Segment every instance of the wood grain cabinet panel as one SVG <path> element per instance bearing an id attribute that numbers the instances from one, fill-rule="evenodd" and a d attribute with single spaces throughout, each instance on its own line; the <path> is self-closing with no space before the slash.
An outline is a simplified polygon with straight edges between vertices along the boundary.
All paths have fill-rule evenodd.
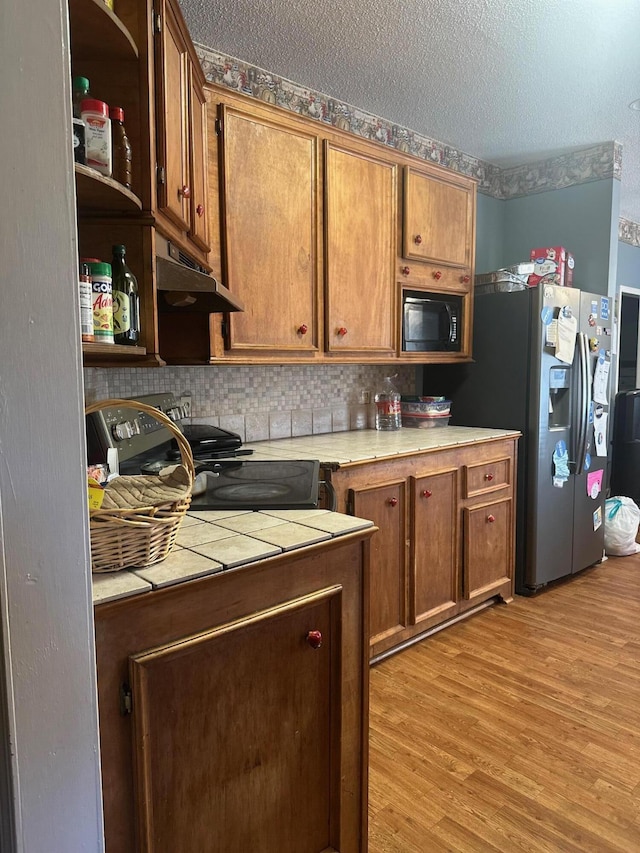
<path id="1" fill-rule="evenodd" d="M 268 120 L 259 115 L 221 105 L 222 141 L 221 177 L 222 183 L 226 286 L 245 303 L 245 311 L 231 315 L 228 348 L 231 354 L 253 349 L 256 353 L 315 352 L 318 348 L 318 280 L 318 158 L 316 137 L 293 126 Z"/>
<path id="2" fill-rule="evenodd" d="M 323 473 L 335 487 L 339 509 L 373 520 L 379 530 L 371 546 L 370 617 L 370 657 L 375 662 L 490 599 L 509 601 L 513 597 L 515 464 L 518 438 L 512 438 L 480 441 L 465 445 L 347 465 Z M 484 480 L 488 472 L 494 479 Z"/>
<path id="3" fill-rule="evenodd" d="M 341 589 L 334 587 L 222 626 L 131 657 L 130 667 L 133 692 L 133 717 L 139 803 L 139 836 L 143 853 L 185 850 L 217 852 L 260 850 L 266 853 L 318 853 L 339 848 L 338 800 L 331 795 L 340 785 L 340 647 Z M 311 630 L 319 633 L 321 645 L 315 649 L 306 639 Z"/>
<path id="4" fill-rule="evenodd" d="M 404 193 L 403 249 L 405 258 L 464 268 L 468 271 L 472 268 L 475 245 L 475 201 L 476 185 L 474 181 L 442 169 L 405 166 Z"/>
<path id="5" fill-rule="evenodd" d="M 156 55 L 156 110 L 158 165 L 158 209 L 181 231 L 188 232 L 190 225 L 190 194 L 189 119 L 188 105 L 189 91 L 189 58 L 187 41 L 171 3 L 161 0 L 160 12 L 161 30 L 155 39 Z"/>
<path id="6" fill-rule="evenodd" d="M 497 501 L 463 509 L 464 518 L 464 596 L 468 601 L 488 593 L 509 581 L 512 575 L 513 525 L 513 498 L 507 497 Z"/>
<path id="7" fill-rule="evenodd" d="M 326 351 L 331 352 L 361 352 L 365 354 L 394 355 L 396 348 L 395 279 L 397 196 L 397 165 L 365 153 L 336 146 L 325 141 L 325 218 L 326 240 L 325 249 L 326 289 Z"/>
<path id="8" fill-rule="evenodd" d="M 371 550 L 370 581 L 370 640 L 372 644 L 380 641 L 389 642 L 392 637 L 402 631 L 407 624 L 406 549 L 406 484 L 403 480 L 376 487 L 354 489 L 349 492 L 349 505 L 356 516 L 372 520 L 380 530 L 380 534 L 373 539 Z"/>
<path id="9" fill-rule="evenodd" d="M 419 478 L 412 478 L 412 490 L 413 506 L 411 535 L 410 612 L 411 623 L 416 624 L 438 613 L 445 613 L 457 603 L 459 586 L 456 527 L 457 509 L 457 488 L 458 470 L 454 470 Z"/>
<path id="10" fill-rule="evenodd" d="M 209 251 L 208 209 L 207 142 L 206 100 L 203 90 L 196 76 L 195 70 L 191 68 L 189 105 L 190 109 L 190 144 L 191 188 L 188 238 L 207 254 Z"/>
<path id="11" fill-rule="evenodd" d="M 96 652 L 106 853 L 223 853 L 255 851 L 262 853 L 365 853 L 367 845 L 368 683 L 367 611 L 363 601 L 367 587 L 369 542 L 376 529 L 372 528 L 238 568 L 95 607 Z"/>

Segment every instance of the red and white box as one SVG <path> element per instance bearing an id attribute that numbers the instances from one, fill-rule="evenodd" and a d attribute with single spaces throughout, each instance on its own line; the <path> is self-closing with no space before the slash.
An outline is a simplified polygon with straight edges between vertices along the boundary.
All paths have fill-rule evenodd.
<path id="1" fill-rule="evenodd" d="M 528 277 L 528 286 L 536 286 L 541 283 L 569 287 L 573 286 L 574 257 L 564 247 L 556 246 L 553 247 L 531 249 L 530 259 L 534 264 L 534 272 Z"/>

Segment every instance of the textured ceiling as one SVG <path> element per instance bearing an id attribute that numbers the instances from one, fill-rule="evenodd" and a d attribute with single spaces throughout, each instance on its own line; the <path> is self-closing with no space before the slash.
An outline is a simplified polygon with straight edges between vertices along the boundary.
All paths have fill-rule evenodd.
<path id="1" fill-rule="evenodd" d="M 623 143 L 620 215 L 640 224 L 640 113 L 629 110 L 629 103 L 640 97 L 640 0 L 381 0 L 179 0 L 193 41 L 328 95 L 502 167 L 518 165 L 611 140 Z"/>

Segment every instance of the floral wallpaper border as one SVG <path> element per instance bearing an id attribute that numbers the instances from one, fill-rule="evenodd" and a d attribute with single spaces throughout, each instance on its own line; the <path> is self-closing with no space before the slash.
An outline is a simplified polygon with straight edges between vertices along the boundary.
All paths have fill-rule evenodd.
<path id="1" fill-rule="evenodd" d="M 398 125 L 239 60 L 219 53 L 197 42 L 195 47 L 207 80 L 290 110 L 304 116 L 351 132 L 367 139 L 382 143 L 466 175 L 478 180 L 478 191 L 495 198 L 508 199 L 608 178 L 621 179 L 622 147 L 620 143 L 608 142 L 534 163 L 504 169 Z M 621 225 L 619 231 L 624 234 L 620 239 L 626 242 L 630 229 Z"/>
<path id="2" fill-rule="evenodd" d="M 618 237 L 619 241 L 632 245 L 632 246 L 640 248 L 640 223 L 636 223 L 620 217 L 618 231 Z"/>

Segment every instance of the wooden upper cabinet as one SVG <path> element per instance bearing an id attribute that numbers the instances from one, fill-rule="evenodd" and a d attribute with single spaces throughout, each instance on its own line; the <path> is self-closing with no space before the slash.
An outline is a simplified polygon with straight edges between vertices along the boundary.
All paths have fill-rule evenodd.
<path id="1" fill-rule="evenodd" d="M 405 258 L 470 269 L 473 265 L 475 246 L 475 207 L 476 185 L 472 179 L 443 170 L 406 166 L 404 178 L 403 253 Z"/>
<path id="2" fill-rule="evenodd" d="M 189 238 L 205 252 L 209 252 L 208 209 L 207 141 L 206 98 L 195 70 L 192 66 L 189 77 L 190 89 L 189 93 L 190 123 L 190 154 L 191 174 L 190 223 Z"/>
<path id="3" fill-rule="evenodd" d="M 319 347 L 319 247 L 318 148 L 317 136 L 279 118 L 272 120 L 257 112 L 240 110 L 221 103 L 221 168 L 222 222 L 226 285 L 245 304 L 245 311 L 230 315 L 228 348 L 233 355 L 248 350 L 264 354 L 275 352 L 313 354 Z"/>
<path id="4" fill-rule="evenodd" d="M 156 78 L 156 109 L 158 188 L 157 199 L 158 209 L 180 230 L 186 232 L 190 227 L 190 199 L 189 130 L 188 102 L 189 92 L 189 59 L 187 41 L 171 4 L 167 2 L 161 2 L 158 20 L 160 29 L 155 38 Z"/>
<path id="5" fill-rule="evenodd" d="M 373 154 L 342 148 L 325 141 L 325 189 L 326 351 L 331 352 L 359 352 L 365 355 L 371 354 L 392 355 L 396 350 L 395 279 L 397 200 L 397 166 L 392 162 L 376 158 Z"/>

